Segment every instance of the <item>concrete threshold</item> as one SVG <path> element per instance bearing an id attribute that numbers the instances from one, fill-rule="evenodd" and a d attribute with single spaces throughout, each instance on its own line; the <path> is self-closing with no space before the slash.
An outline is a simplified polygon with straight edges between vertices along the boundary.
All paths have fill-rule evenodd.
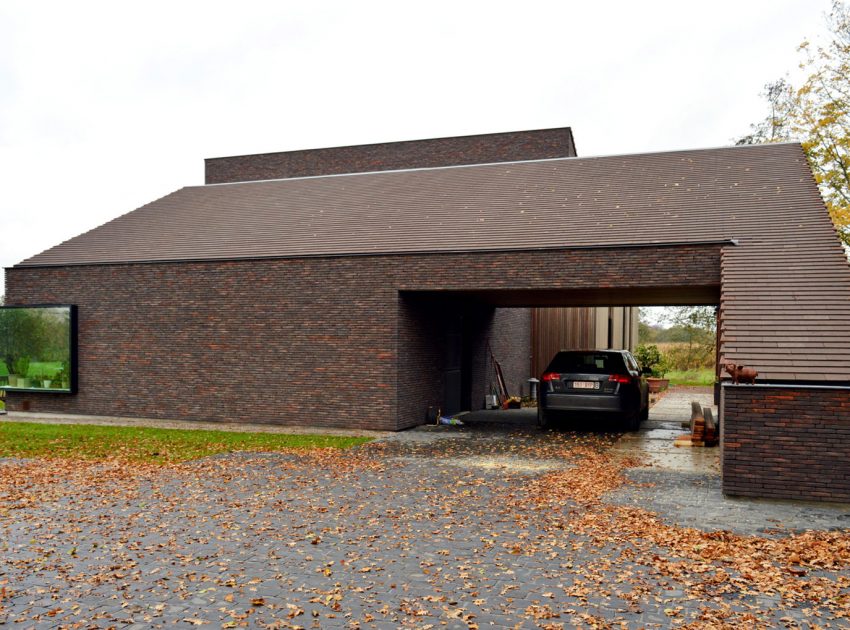
<path id="1" fill-rule="evenodd" d="M 288 426 L 254 423 L 214 422 L 125 417 L 25 412 L 11 411 L 0 417 L 0 422 L 27 422 L 47 424 L 78 424 L 104 426 L 119 426 L 190 430 L 213 430 L 230 432 L 305 435 L 327 435 L 349 437 L 385 437 L 393 434 L 391 432 L 383 431 L 302 426 Z"/>

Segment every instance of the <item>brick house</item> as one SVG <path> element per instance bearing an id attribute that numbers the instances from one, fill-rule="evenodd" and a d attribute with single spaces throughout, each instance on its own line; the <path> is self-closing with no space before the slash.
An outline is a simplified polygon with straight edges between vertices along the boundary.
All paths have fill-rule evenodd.
<path id="1" fill-rule="evenodd" d="M 207 159 L 207 185 L 187 187 L 7 269 L 6 301 L 13 305 L 56 303 L 77 305 L 79 314 L 79 391 L 71 396 L 8 391 L 9 408 L 47 412 L 302 424 L 398 430 L 422 423 L 427 406 L 479 408 L 489 388 L 487 345 L 500 357 L 514 389 L 530 375 L 530 335 L 531 307 L 621 307 L 651 304 L 719 304 L 720 358 L 756 368 L 761 373 L 756 386 L 724 384 L 722 399 L 724 491 L 735 494 L 850 500 L 850 476 L 844 473 L 850 444 L 850 272 L 799 144 L 781 144 L 577 159 L 570 130 L 563 129 Z"/>

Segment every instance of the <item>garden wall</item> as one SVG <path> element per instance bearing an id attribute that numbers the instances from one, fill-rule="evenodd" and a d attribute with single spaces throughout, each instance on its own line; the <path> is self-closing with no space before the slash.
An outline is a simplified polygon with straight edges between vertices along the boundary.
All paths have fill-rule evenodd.
<path id="1" fill-rule="evenodd" d="M 721 400 L 724 425 L 722 429 L 723 492 L 728 495 L 850 502 L 850 387 L 743 385 L 724 385 Z"/>

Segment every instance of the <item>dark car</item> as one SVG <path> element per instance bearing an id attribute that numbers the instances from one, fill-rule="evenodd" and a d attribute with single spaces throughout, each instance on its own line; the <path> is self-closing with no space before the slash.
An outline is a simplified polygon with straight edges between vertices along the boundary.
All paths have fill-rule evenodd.
<path id="1" fill-rule="evenodd" d="M 648 386 L 634 357 L 627 350 L 581 350 L 558 352 L 546 369 L 541 378 L 538 406 L 538 422 L 541 427 L 549 427 L 558 417 L 571 418 L 584 418 L 601 415 L 619 420 L 629 432 L 637 430 L 641 422 L 648 417 Z"/>

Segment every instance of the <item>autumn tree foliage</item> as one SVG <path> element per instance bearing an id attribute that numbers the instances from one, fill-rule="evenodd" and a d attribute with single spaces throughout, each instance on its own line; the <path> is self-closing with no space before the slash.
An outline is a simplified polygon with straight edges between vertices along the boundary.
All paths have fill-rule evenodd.
<path id="1" fill-rule="evenodd" d="M 844 244 L 850 247 L 850 8 L 840 1 L 835 0 L 827 19 L 830 34 L 827 42 L 816 47 L 806 40 L 798 47 L 803 58 L 800 65 L 808 75 L 801 85 L 795 86 L 785 79 L 780 79 L 765 86 L 764 96 L 770 109 L 765 119 L 751 126 L 751 133 L 739 140 L 737 144 L 748 144 L 799 140 L 807 154 L 831 217 Z"/>

